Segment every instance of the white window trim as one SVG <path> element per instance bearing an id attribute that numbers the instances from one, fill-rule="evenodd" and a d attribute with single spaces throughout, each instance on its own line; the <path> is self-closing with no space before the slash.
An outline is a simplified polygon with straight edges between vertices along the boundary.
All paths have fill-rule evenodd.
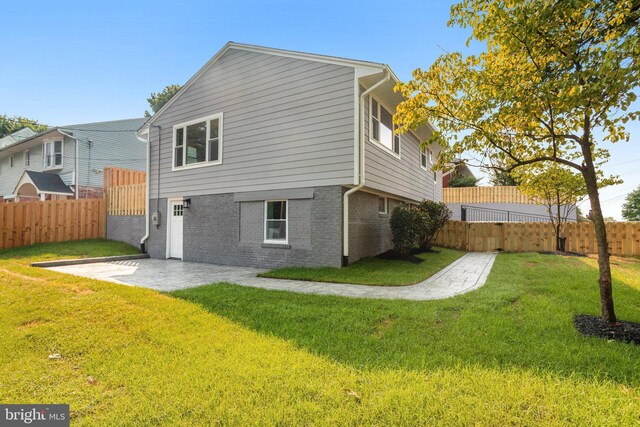
<path id="1" fill-rule="evenodd" d="M 264 219 L 263 223 L 264 229 L 263 237 L 264 237 L 263 243 L 267 244 L 284 245 L 288 245 L 289 233 L 289 199 L 277 199 L 275 200 L 265 200 L 264 207 Z M 286 239 L 282 240 L 267 239 L 267 226 L 268 204 L 270 202 L 286 202 L 286 212 L 285 226 Z"/>
<path id="2" fill-rule="evenodd" d="M 222 164 L 223 154 L 223 113 L 221 112 L 216 114 L 192 120 L 174 125 L 172 131 L 172 154 L 171 158 L 172 164 L 172 171 L 178 171 L 192 169 L 209 166 Z M 219 119 L 218 131 L 219 146 L 219 159 L 216 161 L 206 161 L 188 165 L 186 163 L 186 127 L 188 126 L 205 121 L 207 126 L 206 137 L 206 155 L 208 159 L 209 153 L 210 129 L 209 122 L 214 119 Z M 175 162 L 176 142 L 176 129 L 185 128 L 183 135 L 183 165 L 177 167 Z"/>
<path id="3" fill-rule="evenodd" d="M 28 149 L 23 152 L 23 158 L 24 166 L 26 167 L 30 167 L 31 159 L 31 151 L 32 150 Z"/>
<path id="4" fill-rule="evenodd" d="M 42 150 L 43 148 L 43 170 L 56 170 L 64 168 L 64 139 L 57 138 L 55 139 L 48 139 L 43 141 Z M 53 150 L 55 150 L 55 142 L 60 140 L 61 144 L 61 165 L 54 165 L 47 167 L 46 164 L 46 145 L 53 144 Z M 54 163 L 55 161 L 55 151 L 52 151 L 52 155 L 54 156 Z"/>
<path id="5" fill-rule="evenodd" d="M 379 199 L 384 199 L 384 211 L 380 211 L 379 207 L 378 209 L 378 213 L 383 215 L 387 215 L 389 210 L 389 201 L 388 197 L 383 196 L 379 196 Z"/>
<path id="6" fill-rule="evenodd" d="M 380 101 L 380 99 L 370 94 L 369 99 L 369 109 L 368 113 L 369 127 L 369 141 L 375 146 L 382 149 L 389 154 L 401 160 L 402 148 L 402 138 L 400 134 L 398 134 L 398 147 L 399 153 L 397 153 L 392 149 L 390 149 L 380 142 L 376 140 L 372 137 L 373 133 L 373 127 L 372 102 L 375 99 L 379 106 L 384 107 L 390 114 L 394 110 L 390 108 L 385 104 Z M 393 124 L 393 134 L 395 137 L 395 129 L 397 125 Z"/>

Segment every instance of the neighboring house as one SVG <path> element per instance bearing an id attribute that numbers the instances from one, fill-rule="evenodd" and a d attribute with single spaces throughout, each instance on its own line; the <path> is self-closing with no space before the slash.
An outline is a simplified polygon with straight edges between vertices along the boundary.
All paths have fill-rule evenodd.
<path id="1" fill-rule="evenodd" d="M 146 169 L 146 144 L 136 136 L 136 131 L 147 119 L 141 118 L 55 127 L 37 134 L 24 129 L 4 138 L 0 142 L 6 140 L 4 145 L 0 145 L 0 196 L 6 200 L 44 200 L 74 198 L 102 197 L 103 178 L 102 174 L 104 166 L 111 166 L 142 170 Z"/>
<path id="2" fill-rule="evenodd" d="M 452 213 L 452 220 L 460 220 L 470 222 L 551 222 L 548 206 L 542 204 L 520 192 L 516 186 L 488 186 L 486 187 L 471 187 L 443 188 L 443 198 Z M 560 206 L 560 216 L 570 222 L 577 222 L 577 212 L 574 206 Z M 557 217 L 557 206 L 552 206 L 552 214 Z"/>
<path id="3" fill-rule="evenodd" d="M 462 159 L 454 159 L 451 164 L 449 169 L 443 173 L 442 180 L 443 184 L 443 188 L 449 188 L 451 180 L 455 177 L 470 177 L 475 178 L 475 176 L 469 167 L 465 163 Z"/>
<path id="4" fill-rule="evenodd" d="M 37 132 L 29 128 L 24 128 L 15 132 L 0 139 L 0 148 L 13 144 L 22 140 L 30 137 L 36 135 Z"/>
<path id="5" fill-rule="evenodd" d="M 223 264 L 268 267 L 292 265 L 324 265 L 336 267 L 392 249 L 389 215 L 401 203 L 418 203 L 426 199 L 441 201 L 441 174 L 430 169 L 440 149 L 435 145 L 421 151 L 419 143 L 427 139 L 433 128 L 427 127 L 395 136 L 392 116 L 402 97 L 392 89 L 398 80 L 390 68 L 384 64 L 238 44 L 229 42 L 138 132 L 150 140 L 150 230 L 146 248 L 152 257 Z"/>

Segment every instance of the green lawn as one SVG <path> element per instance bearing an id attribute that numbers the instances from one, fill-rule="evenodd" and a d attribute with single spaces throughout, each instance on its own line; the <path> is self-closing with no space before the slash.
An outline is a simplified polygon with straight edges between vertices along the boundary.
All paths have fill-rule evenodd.
<path id="1" fill-rule="evenodd" d="M 373 257 L 363 259 L 345 268 L 320 267 L 316 268 L 295 267 L 283 268 L 269 271 L 260 275 L 262 277 L 326 282 L 345 283 L 384 286 L 398 286 L 415 284 L 429 277 L 462 256 L 464 252 L 452 249 L 440 248 L 434 248 L 434 252 L 427 252 L 416 255 L 423 262 L 416 264 L 406 261 L 390 260 Z"/>
<path id="2" fill-rule="evenodd" d="M 70 403 L 73 425 L 348 425 L 637 425 L 640 421 L 640 347 L 579 336 L 571 324 L 574 313 L 598 313 L 598 300 L 594 260 L 532 254 L 500 254 L 484 288 L 449 300 L 421 302 L 346 299 L 245 288 L 226 284 L 175 292 L 174 297 L 149 290 L 64 275 L 27 266 L 28 262 L 59 252 L 53 247 L 31 247 L 29 256 L 0 254 L 0 402 Z M 614 267 L 614 290 L 620 319 L 640 322 L 640 260 L 620 260 Z M 83 243 L 70 243 L 60 258 L 99 254 Z M 121 253 L 114 247 L 102 250 L 101 255 Z M 47 358 L 57 352 L 61 359 Z"/>
<path id="3" fill-rule="evenodd" d="M 120 242 L 101 239 L 86 239 L 86 240 L 57 243 L 50 243 L 19 247 L 6 250 L 0 250 L 0 261 L 5 260 L 11 260 L 28 259 L 28 262 L 33 262 L 63 259 L 83 258 L 90 257 L 101 257 L 115 255 L 128 255 L 140 253 L 139 249 L 128 244 Z"/>

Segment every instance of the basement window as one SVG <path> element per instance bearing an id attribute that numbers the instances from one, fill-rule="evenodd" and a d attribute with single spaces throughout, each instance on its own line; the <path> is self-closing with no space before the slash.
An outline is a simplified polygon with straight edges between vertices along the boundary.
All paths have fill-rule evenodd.
<path id="1" fill-rule="evenodd" d="M 265 201 L 265 230 L 264 243 L 288 244 L 288 200 L 279 200 L 277 201 Z"/>
<path id="2" fill-rule="evenodd" d="M 388 198 L 384 197 L 380 197 L 378 198 L 379 208 L 379 214 L 387 214 L 388 212 Z"/>

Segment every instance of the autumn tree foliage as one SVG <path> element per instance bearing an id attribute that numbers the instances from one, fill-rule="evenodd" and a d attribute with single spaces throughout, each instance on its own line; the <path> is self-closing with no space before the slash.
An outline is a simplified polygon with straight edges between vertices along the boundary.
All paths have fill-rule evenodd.
<path id="1" fill-rule="evenodd" d="M 580 174 L 556 163 L 541 163 L 519 169 L 518 179 L 520 183 L 519 190 L 523 193 L 535 199 L 547 209 L 550 221 L 554 226 L 554 231 L 556 238 L 556 250 L 565 250 L 562 242 L 564 226 L 572 214 L 577 214 L 577 203 L 587 195 L 584 179 Z"/>
<path id="2" fill-rule="evenodd" d="M 546 2 L 535 0 L 464 0 L 452 7 L 449 25 L 470 28 L 472 39 L 486 46 L 482 54 L 466 56 L 455 51 L 440 56 L 428 70 L 414 70 L 412 81 L 397 86 L 404 99 L 394 116 L 401 132 L 432 122 L 439 128 L 426 143 L 438 141 L 446 148 L 439 158 L 439 167 L 470 149 L 514 169 L 521 166 L 552 161 L 570 168 L 582 176 L 589 197 L 598 246 L 599 285 L 602 318 L 610 322 L 616 322 L 606 230 L 598 190 L 599 183 L 606 183 L 611 177 L 599 177 L 599 166 L 610 157 L 604 144 L 621 142 L 630 139 L 624 124 L 639 118 L 640 114 L 630 108 L 636 99 L 635 91 L 640 83 L 640 0 L 558 0 Z"/>

